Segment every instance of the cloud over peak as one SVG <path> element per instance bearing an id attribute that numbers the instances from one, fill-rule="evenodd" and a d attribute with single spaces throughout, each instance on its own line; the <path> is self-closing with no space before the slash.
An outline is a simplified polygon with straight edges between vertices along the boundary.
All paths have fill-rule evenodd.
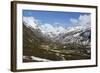
<path id="1" fill-rule="evenodd" d="M 89 14 L 90 15 L 84 14 L 86 15 L 80 15 L 78 19 L 72 19 L 74 18 L 70 19 L 70 22 L 75 26 L 80 26 L 86 28 L 92 27 L 91 26 L 91 15 Z"/>

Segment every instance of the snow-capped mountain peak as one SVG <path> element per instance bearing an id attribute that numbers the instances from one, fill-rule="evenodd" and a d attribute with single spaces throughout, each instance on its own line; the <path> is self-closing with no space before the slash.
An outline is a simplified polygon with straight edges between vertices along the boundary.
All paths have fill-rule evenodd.
<path id="1" fill-rule="evenodd" d="M 33 17 L 23 17 L 23 21 L 27 27 L 31 27 L 36 29 L 38 27 L 37 23 L 38 23 L 36 19 Z"/>
<path id="2" fill-rule="evenodd" d="M 66 29 L 64 27 L 60 26 L 57 27 L 50 24 L 43 24 L 45 25 L 41 25 L 40 28 L 40 29 L 43 34 L 47 34 L 51 37 L 53 37 L 57 36 L 61 33 L 63 33 Z"/>

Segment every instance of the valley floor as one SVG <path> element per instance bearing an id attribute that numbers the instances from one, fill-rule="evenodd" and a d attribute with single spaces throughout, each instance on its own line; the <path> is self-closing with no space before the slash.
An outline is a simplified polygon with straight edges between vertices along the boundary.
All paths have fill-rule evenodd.
<path id="1" fill-rule="evenodd" d="M 35 53 L 34 51 L 34 55 L 28 56 L 27 55 L 23 56 L 23 62 L 43 62 L 56 61 L 62 61 L 73 60 L 77 60 L 90 59 L 91 57 L 91 53 L 89 52 L 88 54 L 89 49 L 88 51 L 84 50 L 69 50 L 71 49 L 67 50 L 55 50 L 51 49 L 53 50 L 41 49 L 43 51 L 38 51 L 38 53 Z M 39 55 L 39 53 L 40 53 L 40 54 Z"/>

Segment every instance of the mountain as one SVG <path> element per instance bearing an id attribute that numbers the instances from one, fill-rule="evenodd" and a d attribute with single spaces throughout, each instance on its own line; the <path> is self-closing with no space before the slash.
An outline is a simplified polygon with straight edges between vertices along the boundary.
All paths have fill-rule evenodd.
<path id="1" fill-rule="evenodd" d="M 34 19 L 36 18 L 30 17 L 25 17 L 23 18 L 23 22 L 24 22 L 26 27 L 30 28 L 33 32 L 39 39 L 40 37 L 42 41 L 43 39 L 47 41 L 56 42 L 58 42 L 62 44 L 70 43 L 74 43 L 74 42 L 78 43 L 82 42 L 80 43 L 86 44 L 90 44 L 91 36 L 90 38 L 91 34 L 91 30 L 90 27 L 87 27 L 83 26 L 85 27 L 81 26 L 71 27 L 65 28 L 61 26 L 54 26 L 50 24 L 46 24 L 42 25 L 44 24 L 39 24 L 37 20 Z"/>
<path id="2" fill-rule="evenodd" d="M 87 30 L 82 31 L 84 30 L 75 30 L 65 33 L 58 34 L 60 35 L 56 37 L 55 36 L 55 40 L 58 42 L 60 42 L 64 44 L 69 43 L 75 43 L 73 42 L 77 43 L 81 43 L 80 42 L 84 44 L 89 44 L 91 39 L 90 35 L 91 37 L 91 30 L 85 29 Z"/>
<path id="3" fill-rule="evenodd" d="M 54 61 L 65 60 L 73 60 L 86 59 L 90 59 L 91 51 L 91 31 L 90 27 L 88 27 L 78 26 L 65 28 L 61 26 L 55 26 L 48 24 L 43 24 L 45 25 L 38 23 L 37 19 L 36 21 L 33 17 L 25 17 L 25 20 L 23 17 L 23 61 L 26 62 L 37 62 L 37 59 L 39 59 L 38 62 L 41 59 L 45 61 L 50 60 Z"/>

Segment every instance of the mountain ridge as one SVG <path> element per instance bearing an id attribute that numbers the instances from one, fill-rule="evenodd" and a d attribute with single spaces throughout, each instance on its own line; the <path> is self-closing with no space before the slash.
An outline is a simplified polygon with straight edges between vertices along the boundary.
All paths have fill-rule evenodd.
<path id="1" fill-rule="evenodd" d="M 69 27 L 65 29 L 65 28 L 61 26 L 55 27 L 49 24 L 39 25 L 37 21 L 34 21 L 36 20 L 32 17 L 28 18 L 30 17 L 25 17 L 23 18 L 24 20 L 23 21 L 27 27 L 31 29 L 35 34 L 36 35 L 39 37 L 45 38 L 52 41 L 53 42 L 59 42 L 64 44 L 65 43 L 70 43 L 68 42 L 72 43 L 70 42 L 74 43 L 72 42 L 78 42 L 75 40 L 81 41 L 83 37 L 83 40 L 86 36 L 86 38 L 91 36 L 91 31 L 89 27 L 75 26 L 77 27 Z M 88 38 L 86 41 L 88 40 L 89 43 L 91 39 L 92 38 Z M 88 33 L 88 35 L 83 35 L 85 36 L 81 35 L 83 33 L 84 34 Z M 33 26 L 34 25 L 36 26 Z M 51 27 L 48 27 L 49 26 Z"/>

